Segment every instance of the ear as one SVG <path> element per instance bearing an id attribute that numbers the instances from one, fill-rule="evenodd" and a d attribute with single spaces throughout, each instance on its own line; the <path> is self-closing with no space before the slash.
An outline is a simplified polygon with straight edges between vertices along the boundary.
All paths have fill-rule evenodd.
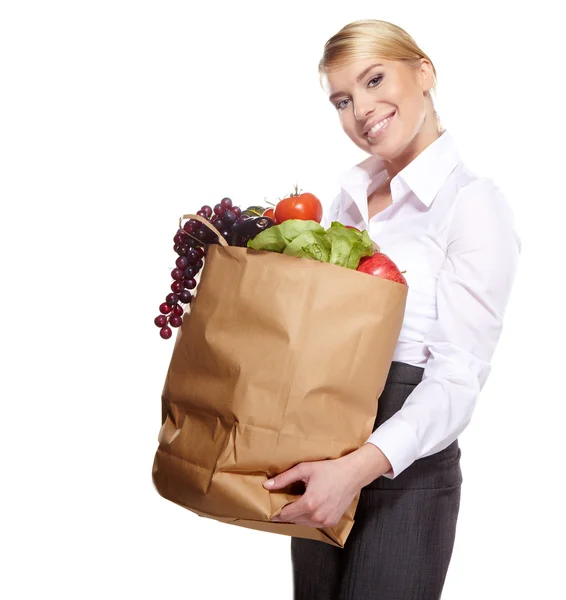
<path id="1" fill-rule="evenodd" d="M 434 73 L 432 65 L 428 60 L 423 58 L 420 62 L 420 66 L 418 70 L 418 75 L 419 83 L 424 95 L 428 95 L 434 84 Z"/>

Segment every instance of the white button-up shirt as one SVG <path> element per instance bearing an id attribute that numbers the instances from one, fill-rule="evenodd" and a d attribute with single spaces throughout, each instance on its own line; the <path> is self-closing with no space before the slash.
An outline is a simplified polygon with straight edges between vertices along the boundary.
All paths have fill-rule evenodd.
<path id="1" fill-rule="evenodd" d="M 456 439 L 469 422 L 480 392 L 490 372 L 490 362 L 502 330 L 503 317 L 515 276 L 522 244 L 514 226 L 514 216 L 503 194 L 490 179 L 477 177 L 464 166 L 450 133 L 446 131 L 391 180 L 392 204 L 377 214 L 368 223 L 368 196 L 388 177 L 382 160 L 372 156 L 342 174 L 340 178 L 341 191 L 325 214 L 321 224 L 326 228 L 334 220 L 368 231 L 370 236 L 404 273 L 409 287 L 404 319 L 393 360 L 425 368 L 423 378 L 407 398 L 402 408 L 373 432 L 367 441 L 378 446 L 391 462 L 392 470 L 385 477 L 394 478 L 416 460 L 441 451 Z"/>

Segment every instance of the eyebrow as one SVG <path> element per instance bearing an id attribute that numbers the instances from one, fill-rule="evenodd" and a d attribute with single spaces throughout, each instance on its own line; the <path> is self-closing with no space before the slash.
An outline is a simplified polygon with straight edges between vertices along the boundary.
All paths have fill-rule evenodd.
<path id="1" fill-rule="evenodd" d="M 369 72 L 373 69 L 377 67 L 381 67 L 384 65 L 377 63 L 370 66 L 357 76 L 356 81 L 359 83 L 367 74 Z M 343 94 L 345 93 L 343 92 L 337 91 L 339 92 L 335 92 L 329 96 L 329 101 L 333 103 L 334 99 Z"/>

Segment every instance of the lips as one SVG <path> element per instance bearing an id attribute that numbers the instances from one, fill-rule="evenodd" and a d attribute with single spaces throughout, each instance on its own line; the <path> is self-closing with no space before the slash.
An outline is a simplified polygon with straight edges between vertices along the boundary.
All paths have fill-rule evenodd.
<path id="1" fill-rule="evenodd" d="M 392 116 L 396 113 L 396 110 L 394 110 L 389 113 L 388 114 L 381 117 L 375 118 L 368 122 L 364 128 L 363 133 L 364 136 L 367 136 L 369 131 L 376 125 L 387 119 Z"/>

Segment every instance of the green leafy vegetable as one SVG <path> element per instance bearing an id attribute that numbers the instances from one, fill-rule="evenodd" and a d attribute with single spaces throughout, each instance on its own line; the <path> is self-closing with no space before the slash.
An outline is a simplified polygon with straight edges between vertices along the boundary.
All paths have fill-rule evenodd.
<path id="1" fill-rule="evenodd" d="M 329 240 L 331 247 L 330 257 L 328 262 L 349 268 L 354 269 L 358 267 L 360 259 L 364 256 L 371 256 L 374 252 L 373 244 L 366 230 L 360 232 L 354 229 L 348 228 L 335 220 L 326 231 L 324 236 Z"/>
<path id="2" fill-rule="evenodd" d="M 325 262 L 329 262 L 331 245 L 329 241 L 326 239 L 324 230 L 321 226 L 322 234 L 312 230 L 306 231 L 295 238 L 285 249 L 283 253 L 289 255 L 313 259 Z"/>
<path id="3" fill-rule="evenodd" d="M 288 245 L 300 235 L 306 232 L 311 231 L 324 234 L 324 229 L 320 224 L 312 220 L 291 219 L 285 221 L 278 225 L 272 226 L 260 233 L 247 243 L 247 247 L 257 250 L 268 250 L 282 253 Z"/>
<path id="4" fill-rule="evenodd" d="M 278 225 L 270 227 L 260 233 L 248 242 L 247 247 L 252 249 L 273 251 L 299 257 L 309 258 L 342 266 L 353 269 L 357 269 L 360 259 L 364 256 L 371 256 L 374 252 L 373 244 L 367 232 L 348 228 L 337 221 L 332 222 L 331 226 L 325 231 L 319 223 L 310 220 L 290 219 Z"/>

